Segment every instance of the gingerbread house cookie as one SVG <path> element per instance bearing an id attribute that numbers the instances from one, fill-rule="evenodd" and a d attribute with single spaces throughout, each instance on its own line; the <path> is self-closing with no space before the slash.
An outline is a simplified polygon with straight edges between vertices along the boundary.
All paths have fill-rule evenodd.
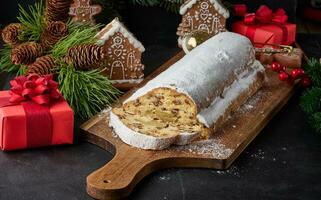
<path id="1" fill-rule="evenodd" d="M 183 38 L 187 35 L 195 31 L 203 31 L 207 33 L 211 36 L 213 36 L 221 32 L 226 31 L 225 24 L 226 24 L 226 20 L 229 16 L 229 12 L 223 5 L 220 0 L 186 0 L 180 9 L 180 13 L 183 17 L 182 16 L 182 21 L 179 26 L 177 31 L 177 35 L 179 36 L 178 42 L 179 46 L 181 46 Z"/>
<path id="2" fill-rule="evenodd" d="M 141 62 L 141 58 L 142 54 L 145 50 L 144 46 L 136 38 L 124 25 L 124 24 L 120 22 L 118 18 L 116 18 L 99 32 L 96 36 L 101 44 L 105 46 L 107 54 L 105 70 L 103 72 L 106 76 L 113 80 L 115 84 L 129 84 L 134 85 L 139 83 L 143 80 L 144 76 L 143 69 L 144 71 L 144 66 Z"/>

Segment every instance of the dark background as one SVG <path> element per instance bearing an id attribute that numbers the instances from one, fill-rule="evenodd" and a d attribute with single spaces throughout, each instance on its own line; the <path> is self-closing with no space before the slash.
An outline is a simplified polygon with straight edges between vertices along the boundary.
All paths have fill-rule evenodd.
<path id="1" fill-rule="evenodd" d="M 299 89 L 290 101 L 269 124 L 233 164 L 229 170 L 221 171 L 206 169 L 168 169 L 150 175 L 137 185 L 129 199 L 156 200 L 173 200 L 243 199 L 321 199 L 321 136 L 312 131 L 307 122 L 305 114 L 300 110 L 299 101 L 302 90 Z M 22 199 L 29 200 L 56 199 L 80 200 L 91 198 L 86 194 L 85 185 L 86 176 L 112 159 L 112 155 L 93 145 L 78 140 L 75 145 L 13 152 L 0 152 L 0 200 Z M 146 73 L 148 74 L 178 52 L 177 43 L 175 32 L 180 19 L 179 15 L 169 13 L 160 8 L 144 8 L 131 6 L 122 11 L 124 21 L 147 48 L 142 61 L 146 64 Z M 319 33 L 303 33 L 298 35 L 298 41 L 308 56 L 321 57 L 321 38 Z M 0 8 L 0 23 L 4 25 L 15 20 L 17 13 L 17 3 L 27 4 L 34 2 L 27 0 L 11 0 L 4 3 Z M 297 20 L 296 7 L 296 1 L 289 0 L 264 1 L 275 7 L 284 6 L 293 20 Z M 0 89 L 7 84 L 10 77 L 6 74 L 0 74 Z M 254 9 L 262 0 L 247 0 Z M 302 17 L 298 13 L 298 18 Z"/>

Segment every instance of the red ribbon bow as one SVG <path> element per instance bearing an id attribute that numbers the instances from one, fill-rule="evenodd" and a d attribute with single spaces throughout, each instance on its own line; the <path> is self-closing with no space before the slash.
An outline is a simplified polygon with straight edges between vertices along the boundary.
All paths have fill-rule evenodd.
<path id="1" fill-rule="evenodd" d="M 247 6 L 243 4 L 236 4 L 238 5 L 234 5 L 234 12 L 236 16 L 244 16 L 244 23 L 248 25 L 258 24 L 277 23 L 283 24 L 287 22 L 288 18 L 284 9 L 281 8 L 277 9 L 273 14 L 273 12 L 268 6 L 264 5 L 260 6 L 258 10 L 254 13 L 247 13 Z"/>
<path id="2" fill-rule="evenodd" d="M 10 103 L 20 103 L 26 101 L 31 101 L 37 104 L 42 105 L 49 105 L 51 100 L 57 100 L 61 98 L 61 95 L 58 90 L 58 83 L 54 81 L 52 75 L 41 76 L 34 74 L 27 76 L 19 76 L 10 82 L 11 87 L 10 92 L 11 97 L 9 98 Z"/>
<path id="3" fill-rule="evenodd" d="M 248 25 L 258 24 L 262 24 L 275 23 L 284 24 L 287 22 L 288 18 L 284 9 L 281 8 L 277 9 L 273 14 L 273 12 L 268 6 L 264 5 L 263 5 L 259 7 L 259 8 L 255 13 L 251 13 L 245 14 L 244 19 L 244 23 Z"/>
<path id="4" fill-rule="evenodd" d="M 247 6 L 243 4 L 236 4 L 238 5 L 234 5 L 234 14 L 237 16 L 243 16 L 244 18 L 244 24 L 248 26 L 247 30 L 245 34 L 253 43 L 256 32 L 256 29 L 262 26 L 269 25 L 274 25 L 282 29 L 282 40 L 281 44 L 287 44 L 288 36 L 288 30 L 286 26 L 286 25 L 288 18 L 284 9 L 279 8 L 274 13 L 268 6 L 264 5 L 260 6 L 258 10 L 254 13 L 247 13 Z M 267 44 L 272 37 L 269 37 L 265 43 Z"/>

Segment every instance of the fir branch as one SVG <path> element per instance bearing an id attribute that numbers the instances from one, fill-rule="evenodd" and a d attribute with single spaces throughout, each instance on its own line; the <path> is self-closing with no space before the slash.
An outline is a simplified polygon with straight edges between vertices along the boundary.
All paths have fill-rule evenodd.
<path id="1" fill-rule="evenodd" d="M 16 65 L 12 63 L 11 58 L 11 52 L 12 48 L 8 44 L 4 44 L 3 48 L 0 51 L 0 71 L 2 71 L 10 73 L 15 73 L 19 71 L 20 67 L 20 65 Z"/>
<path id="2" fill-rule="evenodd" d="M 22 67 L 21 65 L 16 74 L 16 76 L 26 75 L 27 74 L 28 66 L 26 66 L 22 65 Z"/>
<path id="3" fill-rule="evenodd" d="M 44 7 L 42 1 L 40 1 L 35 3 L 35 4 L 28 7 L 28 10 L 24 9 L 20 4 L 19 7 L 19 15 L 17 18 L 20 22 L 22 25 L 22 31 L 20 35 L 19 36 L 19 40 L 24 42 L 29 41 L 38 41 L 45 26 L 45 21 L 43 16 L 44 12 Z"/>
<path id="4" fill-rule="evenodd" d="M 305 72 L 309 75 L 310 79 L 311 77 L 312 85 L 319 87 L 321 87 L 321 64 L 317 59 L 311 58 L 313 59 L 310 59 L 305 67 Z"/>
<path id="5" fill-rule="evenodd" d="M 121 93 L 117 89 L 113 87 L 111 82 L 97 70 L 87 71 L 76 71 L 73 66 L 66 66 L 60 68 L 58 77 L 58 81 L 60 86 L 60 90 L 67 101 L 77 115 L 84 119 L 89 118 L 96 114 L 117 100 Z"/>
<path id="6" fill-rule="evenodd" d="M 136 4 L 143 6 L 158 6 L 162 7 L 171 12 L 178 13 L 179 11 L 180 6 L 184 3 L 184 0 L 131 0 L 131 3 L 135 5 Z"/>
<path id="7" fill-rule="evenodd" d="M 314 88 L 307 89 L 303 94 L 301 98 L 301 102 L 300 103 L 301 107 L 306 113 L 311 114 L 315 113 L 316 111 L 320 110 L 321 106 L 321 88 L 316 87 L 312 87 Z"/>
<path id="8" fill-rule="evenodd" d="M 89 44 L 93 44 L 97 42 L 97 40 L 95 36 L 98 32 L 100 25 L 92 26 L 90 26 L 83 24 L 71 22 L 68 25 L 69 34 L 67 37 L 63 38 L 58 42 L 55 45 L 52 49 L 50 53 L 56 59 L 60 59 L 67 54 L 69 48 L 76 45 Z"/>
<path id="9" fill-rule="evenodd" d="M 312 87 L 306 90 L 303 94 L 300 100 L 300 105 L 303 111 L 305 111 L 309 116 L 309 122 L 311 125 L 316 131 L 316 132 L 321 133 L 321 63 L 316 59 L 310 59 L 305 67 L 305 71 L 311 79 L 312 81 Z"/>
<path id="10" fill-rule="evenodd" d="M 181 6 L 184 1 L 185 0 L 172 0 L 170 1 L 162 1 L 160 2 L 160 6 L 171 12 L 175 13 L 179 13 L 180 6 Z"/>
<path id="11" fill-rule="evenodd" d="M 317 133 L 321 133 L 321 112 L 318 112 L 314 113 L 312 116 L 311 114 L 310 120 L 309 122 L 311 126 L 315 129 Z"/>
<path id="12" fill-rule="evenodd" d="M 160 0 L 131 0 L 132 5 L 133 4 L 136 4 L 144 6 L 156 6 L 160 4 Z"/>
<path id="13" fill-rule="evenodd" d="M 121 16 L 119 12 L 125 9 L 127 5 L 127 0 L 93 0 L 92 2 L 93 6 L 94 4 L 98 4 L 102 6 L 103 10 L 99 15 L 93 17 L 97 20 L 96 21 L 103 23 L 106 23 L 106 18 L 108 22 L 109 21 L 113 20 L 116 16 L 117 17 L 121 20 Z"/>

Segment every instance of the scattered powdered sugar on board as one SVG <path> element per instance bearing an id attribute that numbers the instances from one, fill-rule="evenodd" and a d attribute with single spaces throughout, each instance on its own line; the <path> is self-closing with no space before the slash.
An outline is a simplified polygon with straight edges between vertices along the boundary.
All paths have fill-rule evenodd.
<path id="1" fill-rule="evenodd" d="M 108 117 L 109 120 L 109 114 L 112 108 L 110 107 L 108 107 L 106 108 L 99 113 L 98 116 L 99 117 L 106 117 L 104 116 Z"/>
<path id="2" fill-rule="evenodd" d="M 169 175 L 162 175 L 164 176 L 160 176 L 159 179 L 159 180 L 164 181 L 169 181 L 171 179 Z"/>
<path id="3" fill-rule="evenodd" d="M 225 170 L 218 170 L 212 171 L 215 173 L 219 175 L 228 175 L 226 174 L 230 175 L 235 176 L 239 178 L 241 177 L 242 170 L 235 166 L 231 166 L 229 169 Z"/>
<path id="4" fill-rule="evenodd" d="M 260 160 L 264 160 L 265 156 L 265 152 L 263 150 L 259 149 L 257 153 L 255 153 L 251 154 L 251 158 L 255 158 Z"/>
<path id="5" fill-rule="evenodd" d="M 186 152 L 198 155 L 208 155 L 215 159 L 225 159 L 229 157 L 233 152 L 234 150 L 227 148 L 225 145 L 221 144 L 219 140 L 214 139 L 211 139 L 207 140 L 197 141 L 188 145 L 180 146 L 174 146 L 170 148 L 170 150 Z"/>
<path id="6" fill-rule="evenodd" d="M 258 103 L 263 99 L 264 95 L 267 95 L 263 92 L 265 91 L 259 90 L 255 95 L 250 98 L 247 102 L 240 107 L 239 112 L 241 113 L 245 113 L 250 111 L 257 106 Z"/>
<path id="7" fill-rule="evenodd" d="M 105 118 L 105 120 L 108 126 L 109 126 L 110 114 L 110 113 L 112 109 L 111 107 L 107 107 L 98 114 L 98 117 Z M 112 137 L 117 138 L 118 138 L 118 136 L 112 128 L 110 126 L 111 130 L 111 133 Z"/>

